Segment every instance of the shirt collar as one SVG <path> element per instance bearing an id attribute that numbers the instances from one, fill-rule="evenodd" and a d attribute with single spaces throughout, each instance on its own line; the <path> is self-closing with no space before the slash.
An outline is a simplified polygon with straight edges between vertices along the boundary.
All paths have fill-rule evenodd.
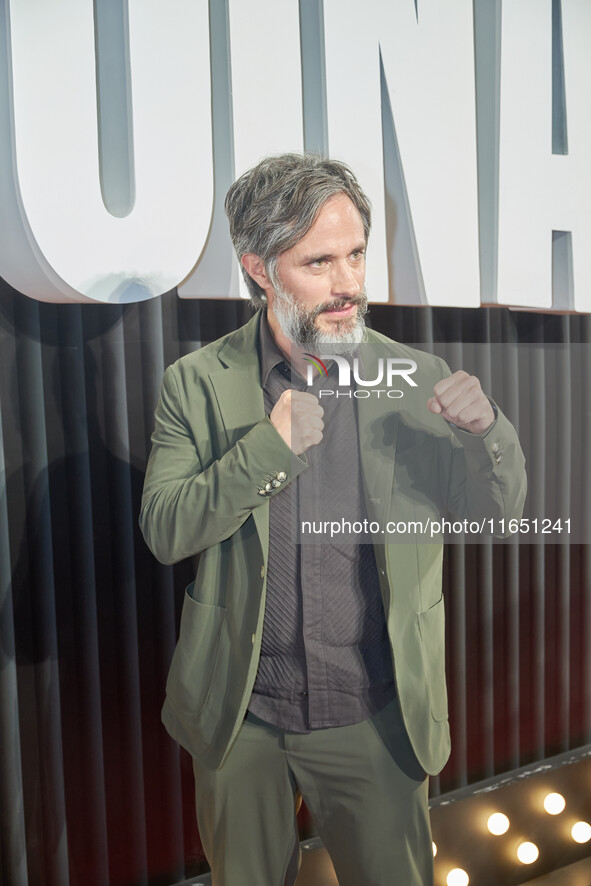
<path id="1" fill-rule="evenodd" d="M 284 364 L 289 368 L 289 361 L 280 349 L 273 336 L 268 322 L 266 309 L 264 309 L 261 319 L 260 330 L 260 351 L 262 383 L 264 388 L 266 386 L 270 372 L 277 366 Z"/>

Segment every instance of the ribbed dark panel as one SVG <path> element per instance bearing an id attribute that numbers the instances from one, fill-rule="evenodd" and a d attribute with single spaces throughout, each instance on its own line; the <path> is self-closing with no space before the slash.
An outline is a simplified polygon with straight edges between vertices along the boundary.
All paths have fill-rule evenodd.
<path id="1" fill-rule="evenodd" d="M 167 736 L 158 718 L 175 641 L 184 586 L 192 579 L 192 564 L 163 567 L 147 551 L 136 524 L 155 406 L 165 365 L 246 322 L 251 310 L 242 301 L 180 301 L 175 293 L 137 305 L 44 305 L 27 299 L 0 282 L 0 869 L 2 886 L 165 886 L 202 869 L 204 862 L 194 820 L 191 762 Z M 528 543 L 452 545 L 445 555 L 444 576 L 448 618 L 448 675 L 453 746 L 452 760 L 431 788 L 437 794 L 591 741 L 591 558 L 585 545 Z M 591 341 L 590 317 L 556 317 L 496 310 L 373 307 L 371 323 L 389 336 L 432 349 L 447 341 L 447 360 L 477 373 L 514 420 L 529 456 L 530 497 L 541 513 L 580 508 L 583 524 L 591 527 L 591 357 L 579 344 Z M 549 342 L 566 344 L 548 359 Z"/>
<path id="2" fill-rule="evenodd" d="M 26 737 L 21 746 L 27 832 L 34 834 L 35 853 L 28 852 L 29 880 L 34 884 L 41 877 L 48 886 L 69 886 L 61 712 L 58 654 L 57 596 L 60 590 L 55 581 L 52 535 L 52 525 L 57 515 L 52 510 L 49 452 L 50 441 L 46 423 L 45 384 L 50 356 L 46 347 L 37 345 L 41 330 L 40 315 L 47 317 L 42 305 L 19 299 L 15 304 L 15 320 L 27 331 L 18 338 L 16 358 L 17 385 L 22 434 L 23 474 L 26 508 L 23 544 L 16 567 L 17 578 L 15 614 L 18 638 L 23 641 L 17 649 L 19 701 L 21 731 Z"/>
<path id="3" fill-rule="evenodd" d="M 530 573 L 529 586 L 531 590 L 530 628 L 531 644 L 528 657 L 523 663 L 529 666 L 529 686 L 525 686 L 524 701 L 531 699 L 531 710 L 528 718 L 532 731 L 530 740 L 535 760 L 544 756 L 546 701 L 547 650 L 545 646 L 546 618 L 546 584 L 545 549 L 542 544 L 530 548 Z M 546 494 L 546 425 L 547 421 L 545 392 L 547 383 L 543 354 L 543 346 L 541 342 L 530 350 L 528 414 L 527 421 L 530 437 L 528 449 L 530 453 L 528 472 L 528 488 L 536 513 L 545 514 L 547 499 Z M 550 475 L 547 480 L 553 481 Z"/>
<path id="4" fill-rule="evenodd" d="M 580 566 L 579 579 L 575 585 L 576 593 L 576 606 L 573 610 L 573 623 L 578 629 L 574 630 L 576 656 L 573 659 L 573 670 L 576 675 L 574 703 L 571 709 L 571 735 L 580 743 L 591 741 L 591 646 L 591 552 L 588 546 L 579 550 L 580 556 Z M 582 363 L 581 405 L 578 413 L 581 418 L 580 438 L 584 453 L 591 453 L 591 386 L 588 382 L 591 377 L 591 348 L 583 350 Z M 588 457 L 583 460 L 583 471 L 580 481 L 584 490 L 582 520 L 584 528 L 588 532 L 591 526 L 591 459 Z M 591 316 L 581 317 L 580 340 L 587 342 L 591 341 Z"/>
<path id="5" fill-rule="evenodd" d="M 74 881 L 85 875 L 90 886 L 103 886 L 108 883 L 108 848 L 105 797 L 105 775 L 103 757 L 103 721 L 100 700 L 101 685 L 97 612 L 97 594 L 91 473 L 89 454 L 89 437 L 96 419 L 86 393 L 86 367 L 81 306 L 73 306 L 59 313 L 58 346 L 52 371 L 56 406 L 62 418 L 63 434 L 63 452 L 51 465 L 54 509 L 59 506 L 59 520 L 54 535 L 54 546 L 60 591 L 59 619 L 62 705 L 78 723 L 78 730 L 67 729 L 64 733 L 64 758 L 66 770 L 66 790 L 69 815 L 73 820 L 86 821 L 87 825 L 70 847 L 70 865 Z"/>
<path id="6" fill-rule="evenodd" d="M 9 528 L 9 499 L 12 509 L 19 506 L 19 497 L 9 474 L 21 467 L 20 447 L 10 430 L 15 424 L 13 388 L 16 382 L 13 369 L 16 347 L 14 337 L 5 336 L 1 327 L 2 343 L 0 350 L 0 620 L 0 860 L 0 871 L 3 884 L 11 883 L 15 886 L 27 886 L 26 838 L 24 814 L 21 747 L 19 724 L 16 646 L 13 600 L 13 561 Z M 6 319 L 8 327 L 12 326 L 9 315 Z"/>
<path id="7" fill-rule="evenodd" d="M 0 412 L 0 647 L 0 872 L 2 883 L 26 886 L 27 881 L 26 862 L 26 845 L 23 794 L 21 748 L 20 744 L 14 626 L 10 546 L 8 532 L 7 483 L 2 422 L 2 412 Z"/>
<path id="8" fill-rule="evenodd" d="M 143 602 L 140 623 L 140 636 L 142 687 L 142 712 L 144 743 L 144 774 L 148 855 L 148 870 L 152 873 L 170 872 L 170 883 L 184 879 L 185 869 L 181 773 L 178 747 L 169 740 L 164 730 L 153 725 L 158 722 L 160 698 L 154 695 L 153 686 L 163 686 L 176 641 L 177 623 L 174 582 L 172 570 L 159 564 L 148 555 L 143 541 L 139 540 L 138 557 L 144 565 L 140 574 L 140 591 Z M 137 428 L 140 438 L 137 449 L 141 465 L 145 464 L 149 451 L 149 440 L 153 427 L 153 416 L 165 367 L 163 310 L 166 300 L 153 300 L 143 305 L 138 315 L 139 323 L 136 355 L 141 378 L 135 376 L 141 395 L 143 417 Z"/>
<path id="9" fill-rule="evenodd" d="M 520 686 L 520 670 L 522 661 L 520 587 L 520 551 L 516 538 L 511 542 L 495 548 L 493 563 L 495 594 L 495 608 L 493 616 L 493 646 L 494 650 L 493 673 L 495 704 L 493 719 L 494 749 L 494 771 L 498 772 L 519 767 L 521 759 L 520 747 L 521 739 L 520 714 L 521 697 Z M 516 429 L 521 438 L 524 397 L 520 382 L 519 351 L 516 345 L 517 331 L 508 314 L 495 312 L 492 316 L 491 334 L 494 341 L 503 341 L 512 346 L 503 348 L 503 367 L 502 404 L 507 413 L 513 417 Z"/>
<path id="10" fill-rule="evenodd" d="M 518 768 L 521 762 L 521 717 L 520 671 L 522 663 L 522 655 L 520 637 L 520 591 L 519 568 L 519 548 L 516 540 L 499 550 L 504 554 L 502 567 L 495 573 L 500 577 L 499 609 L 497 615 L 497 630 L 495 634 L 495 646 L 497 667 L 494 678 L 495 688 L 499 690 L 502 702 L 495 711 L 495 772 Z M 504 676 L 504 680 L 499 679 L 499 675 Z"/>

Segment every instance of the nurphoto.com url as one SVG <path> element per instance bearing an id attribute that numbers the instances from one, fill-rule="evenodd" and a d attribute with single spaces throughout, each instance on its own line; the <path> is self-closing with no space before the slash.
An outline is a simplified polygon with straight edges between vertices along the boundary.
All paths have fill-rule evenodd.
<path id="1" fill-rule="evenodd" d="M 435 519 L 429 518 L 423 521 L 389 521 L 385 524 L 365 519 L 354 521 L 344 519 L 336 520 L 301 521 L 301 536 L 315 536 L 320 535 L 332 538 L 350 535 L 367 535 L 373 537 L 383 535 L 398 536 L 421 535 L 431 539 L 443 536 L 476 535 L 505 537 L 509 535 L 550 535 L 563 533 L 568 536 L 571 532 L 571 518 L 539 518 L 505 519 L 484 518 L 479 521 L 466 519 L 462 520 Z"/>

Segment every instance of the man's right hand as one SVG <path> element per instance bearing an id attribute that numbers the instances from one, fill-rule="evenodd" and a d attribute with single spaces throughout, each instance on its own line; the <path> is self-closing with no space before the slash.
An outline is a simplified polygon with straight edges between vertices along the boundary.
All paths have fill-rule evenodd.
<path id="1" fill-rule="evenodd" d="M 319 444 L 322 439 L 324 424 L 322 417 L 324 412 L 316 396 L 307 392 L 292 390 L 285 390 L 277 401 L 270 415 L 271 422 L 283 439 L 296 455 L 302 454 L 308 447 Z"/>

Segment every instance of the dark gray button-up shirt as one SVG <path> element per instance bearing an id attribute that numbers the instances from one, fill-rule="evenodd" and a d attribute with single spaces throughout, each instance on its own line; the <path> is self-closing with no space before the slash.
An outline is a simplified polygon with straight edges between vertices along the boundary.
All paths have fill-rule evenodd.
<path id="1" fill-rule="evenodd" d="M 301 520 L 347 519 L 353 523 L 365 517 L 355 403 L 354 399 L 332 397 L 321 399 L 325 424 L 323 442 L 306 450 L 308 468 L 270 500 L 270 525 L 266 604 L 260 662 L 249 708 L 254 714 L 284 730 L 300 732 L 360 722 L 383 708 L 395 695 L 391 655 L 372 544 L 334 540 L 320 543 L 311 536 L 299 535 Z M 260 353 L 265 406 L 268 415 L 282 392 L 290 387 L 314 393 L 336 387 L 335 365 L 327 376 L 318 377 L 311 388 L 289 366 L 274 340 L 264 315 L 261 319 Z"/>

